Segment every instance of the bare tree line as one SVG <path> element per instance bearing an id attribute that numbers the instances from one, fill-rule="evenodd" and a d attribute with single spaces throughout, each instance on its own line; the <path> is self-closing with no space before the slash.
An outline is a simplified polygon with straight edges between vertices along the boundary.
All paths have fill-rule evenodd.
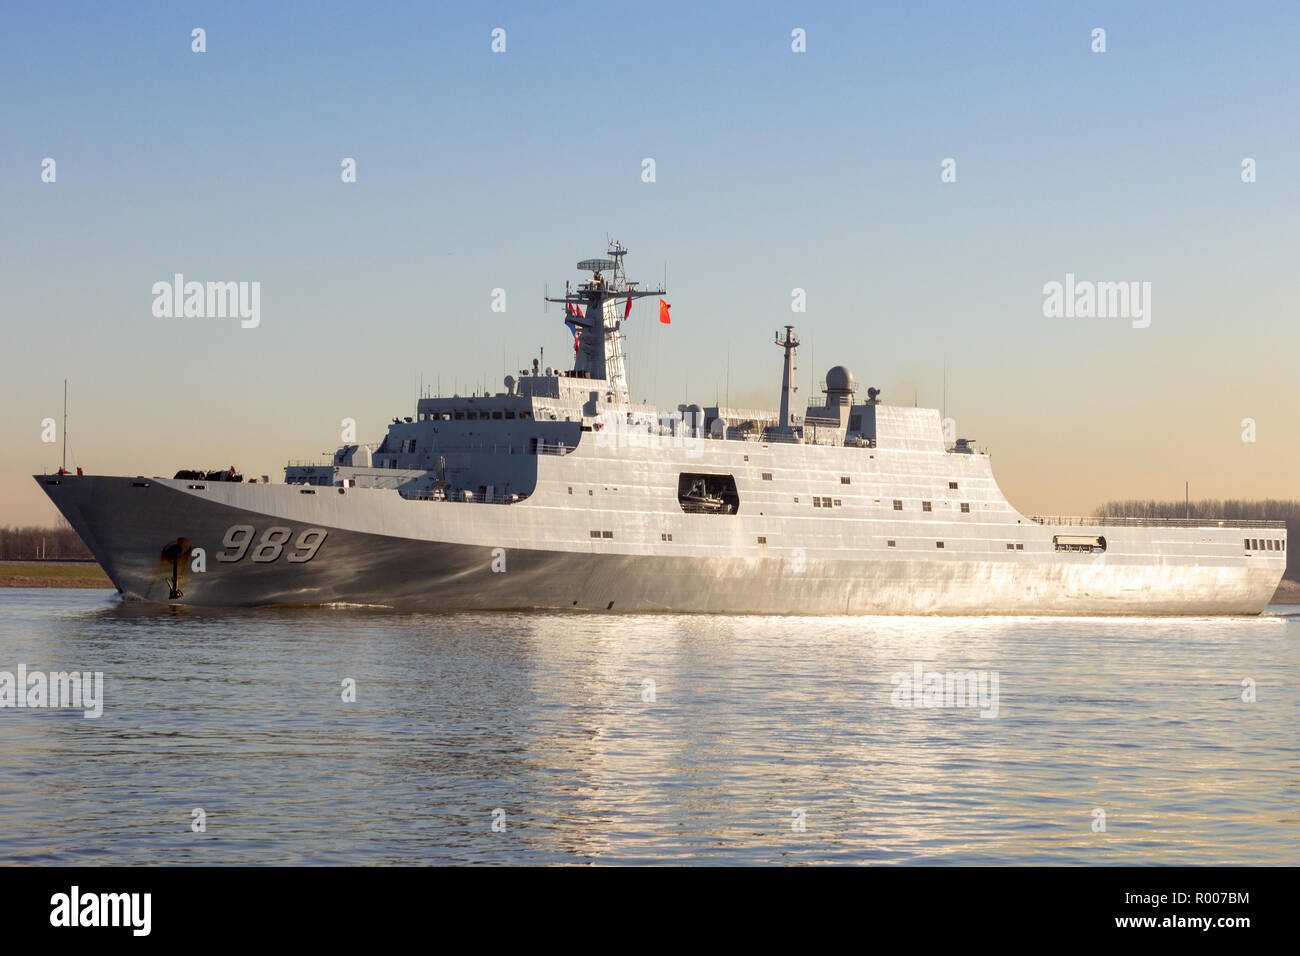
<path id="1" fill-rule="evenodd" d="M 25 526 L 21 527 L 0 526 L 0 559 L 9 560 L 76 559 L 90 559 L 91 555 L 69 523 L 61 515 L 54 527 Z"/>
<path id="2" fill-rule="evenodd" d="M 1286 522 L 1288 535 L 1285 578 L 1300 582 L 1300 560 L 1297 556 L 1300 528 L 1300 501 L 1271 499 L 1262 500 L 1218 499 L 1206 499 L 1188 503 L 1177 501 L 1132 500 L 1107 502 L 1096 509 L 1095 515 L 1105 517 L 1177 518 L 1240 520 L 1278 520 Z"/>

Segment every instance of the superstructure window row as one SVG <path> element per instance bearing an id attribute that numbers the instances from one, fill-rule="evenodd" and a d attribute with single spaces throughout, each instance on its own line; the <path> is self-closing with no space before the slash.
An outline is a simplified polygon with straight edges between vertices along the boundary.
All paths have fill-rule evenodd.
<path id="1" fill-rule="evenodd" d="M 1250 551 L 1285 551 L 1285 539 L 1244 539 L 1245 546 L 1245 550 Z"/>

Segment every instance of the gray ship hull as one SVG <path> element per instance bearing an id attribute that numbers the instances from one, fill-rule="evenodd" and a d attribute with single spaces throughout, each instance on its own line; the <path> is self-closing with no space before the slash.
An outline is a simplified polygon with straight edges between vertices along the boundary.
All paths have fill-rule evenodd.
<path id="1" fill-rule="evenodd" d="M 391 490 L 323 488 L 308 490 L 282 485 L 188 485 L 184 480 L 78 476 L 35 476 L 73 526 L 126 599 L 204 606 L 372 605 L 415 610 L 562 609 L 594 611 L 810 614 L 1089 615 L 1257 615 L 1269 601 L 1282 574 L 1282 554 L 1268 560 L 1128 560 L 1117 554 L 1056 556 L 1033 549 L 1017 553 L 887 554 L 864 547 L 858 554 L 760 548 L 757 553 L 655 553 L 653 546 L 622 554 L 602 540 L 548 542 L 543 507 L 406 500 Z M 231 528 L 252 528 L 246 553 L 232 561 Z M 716 515 L 676 516 L 699 527 L 736 520 Z M 1207 529 L 1235 542 L 1237 531 Z"/>

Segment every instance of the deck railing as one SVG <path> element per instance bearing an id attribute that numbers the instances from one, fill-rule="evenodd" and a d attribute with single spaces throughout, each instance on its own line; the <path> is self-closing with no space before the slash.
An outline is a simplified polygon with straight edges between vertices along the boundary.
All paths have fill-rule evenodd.
<path id="1" fill-rule="evenodd" d="M 1286 528 L 1286 522 L 1277 520 L 1234 519 L 1160 518 L 1081 516 L 1053 516 L 1031 515 L 1029 519 L 1041 525 L 1080 527 L 1112 526 L 1123 527 L 1246 528 Z"/>

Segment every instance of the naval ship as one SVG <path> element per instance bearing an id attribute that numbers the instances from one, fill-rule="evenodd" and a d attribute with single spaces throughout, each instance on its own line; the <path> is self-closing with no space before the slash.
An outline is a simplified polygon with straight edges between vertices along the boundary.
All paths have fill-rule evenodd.
<path id="1" fill-rule="evenodd" d="M 542 367 L 540 358 L 493 393 L 418 398 L 413 416 L 394 418 L 381 442 L 344 444 L 326 461 L 288 464 L 283 483 L 241 479 L 236 472 L 180 471 L 173 479 L 56 473 L 34 476 L 126 599 L 165 604 L 216 606 L 368 605 L 421 610 L 558 609 L 609 612 L 1010 615 L 1258 615 L 1276 590 L 1285 565 L 1286 534 L 1283 522 L 1045 517 L 1018 513 L 998 488 L 988 456 L 967 439 L 946 440 L 938 410 L 887 404 L 876 387 L 860 393 L 853 374 L 838 364 L 826 373 L 821 400 L 799 413 L 795 403 L 796 330 L 787 325 L 774 337 L 784 356 L 778 411 L 685 404 L 664 411 L 629 398 L 623 328 L 635 299 L 666 295 L 625 278 L 625 247 L 614 241 L 602 257 L 577 263 L 585 278 L 555 298 L 575 344 L 571 369 Z"/>

